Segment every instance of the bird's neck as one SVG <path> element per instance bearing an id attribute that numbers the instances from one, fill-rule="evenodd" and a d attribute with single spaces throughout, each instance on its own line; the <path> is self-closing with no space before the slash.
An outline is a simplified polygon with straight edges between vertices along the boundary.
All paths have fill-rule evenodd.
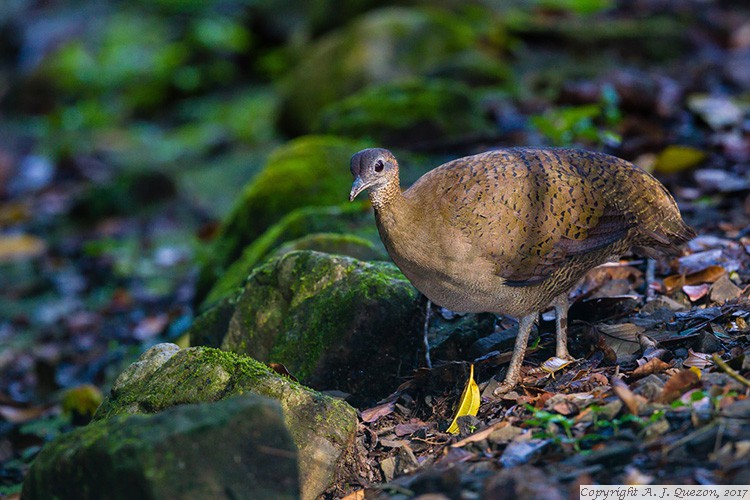
<path id="1" fill-rule="evenodd" d="M 395 182 L 389 182 L 381 188 L 369 191 L 369 198 L 373 207 L 376 212 L 387 212 L 393 210 L 397 210 L 404 200 L 404 198 L 399 185 L 397 181 Z"/>

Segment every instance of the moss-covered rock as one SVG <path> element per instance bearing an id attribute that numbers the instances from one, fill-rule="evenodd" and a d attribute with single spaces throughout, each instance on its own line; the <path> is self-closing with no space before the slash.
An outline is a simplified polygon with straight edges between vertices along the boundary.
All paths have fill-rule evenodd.
<path id="1" fill-rule="evenodd" d="M 202 309 L 209 307 L 230 295 L 237 293 L 254 267 L 259 264 L 281 244 L 292 241 L 313 233 L 334 233 L 360 236 L 373 243 L 377 248 L 383 249 L 370 210 L 360 203 L 326 207 L 313 206 L 296 209 L 272 226 L 243 250 L 241 256 L 236 260 L 223 272 L 215 283 L 210 283 L 211 288 L 203 302 Z"/>
<path id="2" fill-rule="evenodd" d="M 232 398 L 212 404 L 186 405 L 172 408 L 155 415 L 121 415 L 108 420 L 99 421 L 69 433 L 46 445 L 33 464 L 24 485 L 23 498 L 30 499 L 146 499 L 282 498 L 287 499 L 300 498 L 300 489 L 296 446 L 284 424 L 284 417 L 277 401 L 250 395 Z"/>
<path id="3" fill-rule="evenodd" d="M 400 376 L 416 366 L 422 312 L 419 306 L 419 294 L 393 264 L 384 262 L 363 262 L 351 258 L 308 251 L 296 251 L 270 261 L 254 270 L 246 283 L 222 346 L 226 350 L 248 354 L 259 360 L 282 363 L 303 382 L 317 389 L 334 389 L 352 393 L 352 401 L 363 403 L 385 395 L 398 385 Z"/>
<path id="4" fill-rule="evenodd" d="M 279 401 L 284 414 L 284 421 L 299 451 L 301 484 L 304 498 L 314 498 L 328 488 L 335 478 L 346 476 L 348 453 L 353 445 L 357 426 L 356 411 L 346 403 L 314 391 L 274 372 L 252 358 L 211 348 L 197 347 L 178 350 L 160 365 L 149 363 L 144 366 L 146 376 L 140 376 L 138 368 L 124 372 L 125 380 L 116 380 L 111 397 L 104 402 L 95 415 L 95 419 L 108 419 L 124 413 L 155 413 L 174 406 L 192 403 L 216 401 L 234 395 L 248 393 L 269 397 Z M 166 359 L 147 351 L 141 359 Z M 164 346 L 155 346 L 151 351 L 164 352 Z"/>
<path id="5" fill-rule="evenodd" d="M 330 136 L 307 136 L 289 142 L 274 151 L 262 171 L 249 183 L 227 219 L 220 229 L 219 234 L 206 259 L 201 278 L 201 285 L 207 290 L 224 269 L 238 257 L 245 246 L 263 233 L 270 226 L 295 209 L 306 206 L 327 206 L 339 204 L 346 200 L 351 186 L 351 177 L 348 167 L 351 156 L 369 144 Z"/>
<path id="6" fill-rule="evenodd" d="M 279 257 L 291 252 L 299 250 L 311 250 L 323 253 L 343 255 L 366 261 L 377 260 L 387 260 L 388 256 L 383 248 L 364 238 L 355 235 L 330 233 L 313 233 L 292 241 L 285 243 L 272 253 L 271 257 Z"/>
<path id="7" fill-rule="evenodd" d="M 477 93 L 463 83 L 447 80 L 414 80 L 372 85 L 354 94 L 325 108 L 318 123 L 318 131 L 322 132 L 359 138 L 371 138 L 382 144 L 403 145 L 417 142 L 463 136 L 488 130 L 489 124 L 482 118 L 482 112 L 478 104 Z"/>
<path id="8" fill-rule="evenodd" d="M 345 27 L 318 40 L 301 54 L 299 64 L 288 75 L 282 86 L 283 94 L 281 128 L 291 134 L 308 133 L 317 123 L 320 112 L 327 106 L 373 83 L 386 82 L 415 76 L 446 75 L 458 75 L 465 80 L 500 81 L 506 73 L 499 49 L 505 39 L 498 31 L 501 24 L 488 22 L 492 16 L 461 16 L 446 10 L 425 8 L 386 8 L 369 12 Z M 469 71 L 457 71 L 455 66 L 463 61 L 470 62 Z M 482 64 L 476 65 L 478 59 Z"/>

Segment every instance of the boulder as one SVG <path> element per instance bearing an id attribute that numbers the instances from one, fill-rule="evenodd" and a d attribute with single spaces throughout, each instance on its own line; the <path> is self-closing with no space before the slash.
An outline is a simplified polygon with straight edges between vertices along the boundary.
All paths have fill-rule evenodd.
<path id="1" fill-rule="evenodd" d="M 246 393 L 272 398 L 278 402 L 282 410 L 285 424 L 298 451 L 300 481 L 303 498 L 315 498 L 337 481 L 350 475 L 348 468 L 357 428 L 356 411 L 345 402 L 319 393 L 273 371 L 265 365 L 249 357 L 206 347 L 195 347 L 179 350 L 175 346 L 162 344 L 147 351 L 136 364 L 132 365 L 115 381 L 110 398 L 106 399 L 95 415 L 95 420 L 108 420 L 123 414 L 156 413 L 180 405 L 211 402 Z M 224 447 L 224 441 L 215 440 L 213 444 L 220 443 Z"/>
<path id="2" fill-rule="evenodd" d="M 352 401 L 358 404 L 385 396 L 401 383 L 400 377 L 416 367 L 423 319 L 418 292 L 393 264 L 384 262 L 363 262 L 352 258 L 309 251 L 295 251 L 274 259 L 255 269 L 248 279 L 229 324 L 228 333 L 222 344 L 222 349 L 249 355 L 261 361 L 282 363 L 305 384 L 320 390 L 337 390 L 352 394 Z"/>
<path id="3" fill-rule="evenodd" d="M 251 395 L 231 398 L 211 404 L 193 404 L 174 407 L 155 415 L 122 415 L 106 420 L 101 420 L 63 435 L 46 445 L 34 462 L 24 483 L 23 496 L 27 500 L 56 498 L 60 500 L 111 499 L 162 499 L 267 498 L 292 499 L 300 497 L 300 490 L 296 446 L 286 428 L 280 404 L 272 399 Z"/>
<path id="4" fill-rule="evenodd" d="M 375 245 L 375 253 L 386 255 L 380 241 L 371 211 L 361 203 L 348 203 L 344 205 L 323 207 L 313 206 L 295 209 L 269 228 L 260 236 L 244 248 L 240 257 L 227 268 L 212 285 L 203 302 L 202 310 L 218 302 L 230 294 L 234 295 L 243 284 L 254 267 L 261 263 L 281 245 L 307 236 L 314 233 L 342 234 L 364 238 Z M 356 258 L 362 258 L 357 255 L 350 255 Z M 309 248 L 324 251 L 320 248 Z"/>
<path id="5" fill-rule="evenodd" d="M 244 247 L 254 240 L 273 224 L 293 210 L 305 206 L 330 206 L 346 201 L 351 185 L 351 177 L 348 167 L 351 156 L 368 145 L 364 143 L 330 136 L 308 136 L 293 140 L 275 150 L 270 156 L 265 166 L 247 186 L 228 217 L 219 230 L 219 234 L 207 255 L 201 274 L 199 289 L 208 290 L 215 280 L 241 253 Z"/>

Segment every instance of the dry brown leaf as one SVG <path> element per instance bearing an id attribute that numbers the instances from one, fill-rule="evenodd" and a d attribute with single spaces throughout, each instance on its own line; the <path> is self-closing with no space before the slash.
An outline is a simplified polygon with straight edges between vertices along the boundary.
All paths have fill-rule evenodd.
<path id="1" fill-rule="evenodd" d="M 507 421 L 500 421 L 490 426 L 470 435 L 463 439 L 455 443 L 451 446 L 455 448 L 462 447 L 470 443 L 480 441 L 486 439 L 492 432 L 496 430 L 510 425 Z"/>
<path id="2" fill-rule="evenodd" d="M 397 437 L 401 437 L 413 434 L 413 433 L 425 428 L 429 425 L 421 420 L 416 419 L 413 422 L 397 424 L 394 429 L 394 432 Z"/>
<path id="3" fill-rule="evenodd" d="M 677 274 L 666 277 L 663 281 L 667 294 L 685 285 L 692 286 L 704 283 L 713 283 L 727 273 L 723 266 L 716 265 L 711 265 L 701 270 L 684 275 Z"/>
<path id="4" fill-rule="evenodd" d="M 695 367 L 699 369 L 702 369 L 712 364 L 713 364 L 710 354 L 698 352 L 693 351 L 691 347 L 687 350 L 689 355 L 683 363 L 683 366 L 690 367 Z"/>
<path id="5" fill-rule="evenodd" d="M 342 500 L 364 500 L 366 497 L 364 488 L 353 492 L 349 494 L 342 498 Z"/>
<path id="6" fill-rule="evenodd" d="M 691 302 L 695 302 L 701 299 L 707 295 L 711 286 L 707 284 L 701 284 L 699 285 L 686 285 L 682 287 L 682 291 L 687 295 Z"/>
<path id="7" fill-rule="evenodd" d="M 658 358 L 652 358 L 644 364 L 632 371 L 631 376 L 636 377 L 643 377 L 651 374 L 660 373 L 671 367 L 670 364 L 665 362 Z"/>
<path id="8" fill-rule="evenodd" d="M 364 422 L 372 423 L 376 421 L 380 418 L 384 416 L 388 415 L 394 411 L 395 406 L 395 402 L 390 401 L 369 409 L 363 410 L 361 413 L 361 417 Z"/>
<path id="9" fill-rule="evenodd" d="M 596 326 L 597 330 L 603 335 L 607 343 L 618 356 L 628 355 L 636 352 L 641 348 L 639 338 L 639 336 L 645 329 L 632 323 L 622 323 L 613 325 L 601 324 Z"/>
<path id="10" fill-rule="evenodd" d="M 642 399 L 645 403 L 645 399 L 637 395 L 630 390 L 626 383 L 618 378 L 613 378 L 611 381 L 611 385 L 614 393 L 625 405 L 632 415 L 638 415 L 638 409 Z"/>
<path id="11" fill-rule="evenodd" d="M 657 401 L 661 403 L 668 404 L 677 399 L 686 391 L 695 387 L 700 383 L 700 375 L 691 369 L 683 369 L 674 374 L 667 380 Z"/>

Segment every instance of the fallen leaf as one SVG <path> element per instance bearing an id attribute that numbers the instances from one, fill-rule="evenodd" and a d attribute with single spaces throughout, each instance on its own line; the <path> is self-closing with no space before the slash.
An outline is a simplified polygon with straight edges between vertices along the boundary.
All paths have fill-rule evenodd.
<path id="1" fill-rule="evenodd" d="M 474 442 L 480 441 L 485 439 L 493 432 L 499 429 L 506 427 L 510 425 L 507 421 L 501 421 L 489 426 L 482 430 L 472 434 L 461 440 L 451 445 L 453 447 L 461 447 L 467 444 Z"/>
<path id="2" fill-rule="evenodd" d="M 291 373 L 283 363 L 266 363 L 268 367 L 272 369 L 275 372 L 283 376 L 285 376 L 295 381 L 296 383 L 300 381 L 293 375 Z"/>
<path id="3" fill-rule="evenodd" d="M 390 401 L 369 409 L 363 410 L 361 413 L 361 417 L 364 422 L 372 423 L 376 421 L 380 418 L 384 416 L 388 415 L 394 411 L 395 405 L 395 401 Z"/>
<path id="4" fill-rule="evenodd" d="M 697 385 L 700 381 L 700 372 L 696 373 L 693 369 L 684 369 L 679 371 L 670 377 L 665 384 L 659 397 L 658 402 L 667 404 L 682 396 L 683 393 Z"/>
<path id="5" fill-rule="evenodd" d="M 706 353 L 696 352 L 689 348 L 688 351 L 688 356 L 683 363 L 683 366 L 690 367 L 695 367 L 699 369 L 702 369 L 712 364 L 711 355 Z"/>
<path id="6" fill-rule="evenodd" d="M 641 401 L 645 402 L 645 398 L 637 395 L 631 391 L 625 382 L 616 377 L 611 380 L 611 385 L 614 393 L 625 405 L 632 415 L 638 415 L 638 411 Z"/>
<path id="7" fill-rule="evenodd" d="M 698 94 L 689 96 L 687 103 L 688 109 L 699 116 L 714 130 L 718 130 L 739 124 L 743 120 L 744 113 L 741 107 L 731 99 L 725 96 Z"/>
<path id="8" fill-rule="evenodd" d="M 686 285 L 682 287 L 682 291 L 687 295 L 691 302 L 695 302 L 701 299 L 707 295 L 711 285 L 705 284 L 699 285 Z"/>
<path id="9" fill-rule="evenodd" d="M 678 172 L 692 168 L 698 165 L 704 161 L 706 157 L 706 153 L 698 149 L 689 146 L 675 145 L 670 145 L 660 152 L 657 157 L 654 166 L 655 171 L 666 174 Z"/>
<path id="10" fill-rule="evenodd" d="M 544 371 L 549 373 L 552 375 L 556 372 L 574 362 L 574 360 L 569 360 L 557 357 L 551 357 L 544 362 L 540 367 Z"/>
<path id="11" fill-rule="evenodd" d="M 365 491 L 366 490 L 362 489 L 353 492 L 349 494 L 342 498 L 342 500 L 364 500 L 365 498 Z"/>
<path id="12" fill-rule="evenodd" d="M 726 274 L 726 270 L 721 266 L 716 265 L 712 265 L 701 270 L 684 275 L 677 274 L 666 277 L 663 281 L 667 294 L 679 288 L 686 285 L 690 286 L 705 283 L 714 283 Z"/>
<path id="13" fill-rule="evenodd" d="M 618 356 L 628 355 L 637 352 L 641 347 L 639 340 L 639 336 L 645 329 L 632 323 L 622 323 L 613 325 L 601 324 L 596 326 L 597 330 L 605 337 L 607 343 Z"/>
<path id="14" fill-rule="evenodd" d="M 23 234 L 11 234 L 9 235 L 0 235 L 0 263 L 6 263 L 36 257 L 42 254 L 46 251 L 46 242 L 40 238 L 31 235 Z"/>
<path id="15" fill-rule="evenodd" d="M 671 367 L 670 364 L 665 362 L 658 358 L 652 358 L 644 364 L 635 369 L 631 374 L 631 376 L 636 377 L 644 377 L 651 374 L 660 373 Z"/>
<path id="16" fill-rule="evenodd" d="M 422 429 L 427 428 L 428 424 L 420 420 L 412 422 L 399 424 L 394 428 L 394 432 L 397 437 L 401 437 L 412 434 Z"/>
<path id="17" fill-rule="evenodd" d="M 461 396 L 458 409 L 454 418 L 451 424 L 447 430 L 448 433 L 454 434 L 458 434 L 459 432 L 457 421 L 459 417 L 470 415 L 474 416 L 476 415 L 480 405 L 480 394 L 478 386 L 474 379 L 474 365 L 471 363 L 469 378 Z"/>

